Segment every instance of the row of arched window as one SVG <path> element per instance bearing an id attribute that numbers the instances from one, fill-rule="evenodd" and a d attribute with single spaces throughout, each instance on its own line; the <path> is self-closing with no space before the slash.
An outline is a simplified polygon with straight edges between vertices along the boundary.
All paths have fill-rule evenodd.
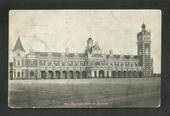
<path id="1" fill-rule="evenodd" d="M 54 66 L 88 66 L 86 65 L 95 66 L 101 66 L 105 65 L 116 66 L 122 66 L 131 67 L 138 66 L 138 63 L 136 62 L 122 62 L 124 63 L 118 62 L 111 62 L 109 63 L 105 61 L 88 61 L 90 62 L 86 61 L 65 61 L 67 62 L 63 61 L 54 61 Z M 52 61 L 40 60 L 39 65 L 40 63 L 40 66 L 49 66 L 53 65 L 53 62 Z M 47 61 L 47 65 L 46 64 Z"/>
<path id="2" fill-rule="evenodd" d="M 67 78 L 71 79 L 88 78 L 110 78 L 108 77 L 113 78 L 141 78 L 143 75 L 144 74 L 140 71 L 111 71 L 111 75 L 109 75 L 109 71 L 107 71 L 105 72 L 104 70 L 94 71 L 93 76 L 91 70 L 90 72 L 84 71 L 64 71 L 66 70 L 62 71 L 52 71 L 48 70 L 50 71 L 40 71 L 40 74 L 42 79 L 46 79 L 47 78 L 52 79 L 56 78 L 59 79 L 63 78 L 64 79 L 69 79 Z"/>

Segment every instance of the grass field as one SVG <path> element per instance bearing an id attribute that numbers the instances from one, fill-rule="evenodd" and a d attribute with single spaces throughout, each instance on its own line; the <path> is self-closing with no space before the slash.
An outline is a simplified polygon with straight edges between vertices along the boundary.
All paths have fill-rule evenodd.
<path id="1" fill-rule="evenodd" d="M 9 81 L 9 107 L 22 108 L 33 108 L 31 107 L 38 108 L 77 108 L 75 107 L 82 108 L 96 108 L 100 107 L 104 108 L 127 107 L 158 107 L 160 103 L 160 86 L 161 78 L 121 78 L 119 79 L 82 79 L 78 79 L 70 80 L 72 79 L 62 80 L 63 79 L 57 80 L 21 80 Z"/>

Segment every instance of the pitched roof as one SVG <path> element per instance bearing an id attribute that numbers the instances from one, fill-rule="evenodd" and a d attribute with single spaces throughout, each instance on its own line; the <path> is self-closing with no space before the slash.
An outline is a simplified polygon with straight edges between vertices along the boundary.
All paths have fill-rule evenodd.
<path id="1" fill-rule="evenodd" d="M 19 37 L 12 51 L 14 51 L 18 49 L 25 52 L 25 49 L 24 49 L 20 39 Z"/>

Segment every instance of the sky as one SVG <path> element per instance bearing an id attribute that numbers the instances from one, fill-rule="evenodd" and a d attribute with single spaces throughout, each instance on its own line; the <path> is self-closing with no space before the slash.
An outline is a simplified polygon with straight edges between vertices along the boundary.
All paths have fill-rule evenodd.
<path id="1" fill-rule="evenodd" d="M 12 49 L 19 36 L 26 51 L 32 48 L 36 51 L 61 52 L 64 52 L 67 47 L 70 52 L 77 52 L 79 53 L 84 52 L 88 38 L 91 37 L 94 41 L 98 41 L 103 53 L 109 53 L 109 49 L 113 49 L 114 54 L 130 54 L 137 55 L 137 33 L 141 31 L 141 27 L 142 23 L 146 23 L 146 29 L 151 32 L 151 56 L 154 60 L 154 73 L 161 73 L 161 11 L 159 10 L 10 10 L 9 13 L 9 62 L 12 58 Z"/>

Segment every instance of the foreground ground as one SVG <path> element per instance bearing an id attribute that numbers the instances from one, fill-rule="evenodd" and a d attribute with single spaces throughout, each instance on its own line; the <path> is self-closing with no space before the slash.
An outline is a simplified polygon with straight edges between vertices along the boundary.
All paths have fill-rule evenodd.
<path id="1" fill-rule="evenodd" d="M 74 107 L 87 108 L 96 107 L 94 108 L 101 107 L 105 108 L 118 107 L 158 107 L 160 103 L 160 84 L 161 78 L 121 78 L 119 79 L 87 79 L 89 80 L 83 79 L 77 79 L 73 80 L 69 79 L 65 80 L 23 80 L 9 81 L 9 107 L 22 108 L 30 108 L 34 107 L 39 108 L 58 108 L 63 107 L 67 108 Z"/>

